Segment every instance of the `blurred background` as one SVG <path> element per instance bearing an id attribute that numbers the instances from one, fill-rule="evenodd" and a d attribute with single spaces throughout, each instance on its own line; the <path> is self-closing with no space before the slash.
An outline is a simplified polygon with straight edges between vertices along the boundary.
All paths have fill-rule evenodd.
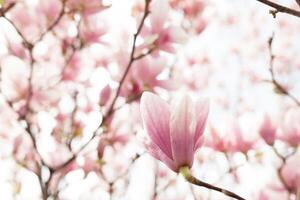
<path id="1" fill-rule="evenodd" d="M 35 200 L 40 199 L 84 200 L 88 199 L 169 200 L 215 200 L 228 198 L 221 194 L 188 184 L 185 180 L 148 154 L 144 146 L 147 135 L 142 126 L 138 101 L 143 91 L 152 91 L 169 102 L 179 90 L 187 92 L 194 98 L 205 97 L 210 99 L 210 110 L 205 133 L 203 146 L 197 151 L 192 171 L 195 176 L 204 181 L 233 191 L 247 199 L 264 200 L 295 200 L 300 187 L 300 153 L 298 149 L 300 142 L 300 17 L 280 12 L 256 0 L 151 0 L 8 0 L 0 2 L 0 154 L 0 191 L 1 199 Z M 296 0 L 272 1 L 297 11 L 300 7 Z"/>

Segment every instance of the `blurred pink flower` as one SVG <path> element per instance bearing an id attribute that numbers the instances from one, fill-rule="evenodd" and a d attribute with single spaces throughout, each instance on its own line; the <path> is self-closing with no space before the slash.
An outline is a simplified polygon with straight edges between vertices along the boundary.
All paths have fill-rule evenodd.
<path id="1" fill-rule="evenodd" d="M 150 138 L 150 142 L 146 146 L 151 155 L 159 160 L 163 161 L 169 168 L 176 172 L 183 166 L 192 166 L 195 152 L 202 144 L 203 140 L 202 136 L 204 131 L 209 108 L 208 101 L 199 100 L 194 103 L 188 95 L 184 95 L 177 100 L 174 101 L 171 106 L 170 106 L 158 96 L 149 92 L 144 92 L 141 99 L 141 113 L 144 126 Z"/>
<path id="2" fill-rule="evenodd" d="M 100 106 L 103 106 L 107 104 L 111 96 L 112 89 L 111 88 L 109 85 L 107 85 L 101 90 L 99 98 L 99 102 Z"/>
<path id="3" fill-rule="evenodd" d="M 255 145 L 258 138 L 250 135 L 250 130 L 246 131 L 242 125 L 242 124 L 234 121 L 230 128 L 230 132 L 231 130 L 233 134 L 232 137 L 234 142 L 231 150 L 234 152 L 239 152 L 246 153 L 250 150 L 254 148 L 254 144 Z"/>
<path id="4" fill-rule="evenodd" d="M 263 139 L 268 145 L 272 145 L 274 143 L 276 135 L 276 128 L 272 122 L 269 116 L 267 115 L 265 115 L 261 125 L 260 128 L 259 133 L 260 135 Z"/>
<path id="5" fill-rule="evenodd" d="M 147 87 L 145 88 L 152 91 L 155 87 L 159 87 L 164 88 L 168 90 L 174 90 L 176 87 L 176 83 L 173 81 L 169 79 L 159 79 L 158 77 L 163 71 L 166 67 L 167 66 L 166 61 L 164 58 L 145 58 L 136 63 L 136 64 L 133 69 L 133 75 L 136 81 L 140 86 L 142 88 Z"/>
<path id="6" fill-rule="evenodd" d="M 33 147 L 32 143 L 29 137 L 25 137 L 27 136 L 22 134 L 14 138 L 13 143 L 13 153 L 12 151 L 13 156 L 18 163 L 23 163 L 21 164 L 27 167 L 27 168 L 36 173 L 38 171 L 36 163 L 39 162 L 39 158 L 35 151 L 31 150 L 33 149 Z"/>
<path id="7" fill-rule="evenodd" d="M 218 129 L 214 127 L 211 128 L 210 134 L 208 134 L 208 138 L 206 141 L 206 145 L 212 148 L 217 151 L 226 152 L 239 152 L 246 153 L 250 150 L 254 148 L 258 138 L 255 133 L 254 135 L 255 130 L 249 129 L 253 125 L 249 122 L 249 118 L 243 121 L 241 116 L 239 118 L 226 116 L 226 118 L 222 119 L 223 121 L 218 123 L 224 125 L 224 126 Z"/>
<path id="8" fill-rule="evenodd" d="M 102 0 L 68 0 L 67 3 L 67 7 L 72 11 L 79 11 L 83 13 L 84 16 L 94 14 L 98 12 L 103 10 L 104 9 L 108 7 L 106 6 L 104 6 L 102 2 Z"/>
<path id="9" fill-rule="evenodd" d="M 51 22 L 57 18 L 59 14 L 61 9 L 62 9 L 62 5 L 61 1 L 57 0 L 51 1 L 45 0 L 41 0 L 36 9 L 39 16 L 45 16 L 45 17 L 49 24 L 49 22 Z"/>
<path id="10" fill-rule="evenodd" d="M 182 5 L 184 13 L 186 16 L 191 18 L 196 16 L 202 13 L 203 9 L 204 9 L 205 5 L 203 0 L 191 0 L 187 1 L 180 1 L 184 4 Z"/>
<path id="11" fill-rule="evenodd" d="M 280 139 L 292 146 L 298 146 L 300 143 L 300 109 L 291 109 L 285 114 L 283 124 L 280 131 L 279 136 Z"/>
<path id="12" fill-rule="evenodd" d="M 217 151 L 224 152 L 226 152 L 230 150 L 232 146 L 232 139 L 229 138 L 231 137 L 225 137 L 225 135 L 222 135 L 222 132 L 212 127 L 208 135 L 208 139 L 205 140 L 205 145 L 212 148 Z"/>
<path id="13" fill-rule="evenodd" d="M 161 57 L 148 57 L 140 60 L 133 64 L 131 71 L 128 75 L 125 83 L 123 88 L 121 92 L 122 96 L 129 97 L 135 97 L 141 95 L 142 92 L 146 90 L 149 91 L 157 91 L 158 88 L 167 90 L 171 91 L 176 89 L 178 86 L 177 82 L 166 77 L 163 78 L 159 76 L 167 69 L 167 62 L 165 58 Z"/>
<path id="14" fill-rule="evenodd" d="M 179 44 L 184 42 L 186 38 L 185 39 L 185 34 L 183 30 L 178 26 L 172 26 L 168 24 L 168 20 L 170 11 L 170 7 L 167 1 L 166 0 L 162 1 L 160 1 L 156 0 L 151 3 L 151 15 L 149 16 L 150 22 L 150 27 L 145 27 L 143 33 L 146 37 L 152 38 L 156 38 L 155 42 L 154 43 L 159 49 L 164 51 L 173 53 L 175 51 L 174 46 L 174 44 Z"/>
<path id="15" fill-rule="evenodd" d="M 283 178 L 285 182 L 288 187 L 288 189 L 295 193 L 296 193 L 298 188 L 300 188 L 300 172 L 299 168 L 300 164 L 300 155 L 298 154 L 295 155 L 289 159 L 288 160 L 286 164 L 283 168 L 282 173 Z"/>
<path id="16" fill-rule="evenodd" d="M 80 24 L 80 35 L 83 41 L 88 44 L 99 42 L 99 43 L 103 43 L 102 39 L 101 41 L 101 36 L 105 35 L 108 31 L 108 27 L 104 22 L 106 21 L 98 15 L 93 15 L 82 19 L 84 20 L 83 23 Z"/>

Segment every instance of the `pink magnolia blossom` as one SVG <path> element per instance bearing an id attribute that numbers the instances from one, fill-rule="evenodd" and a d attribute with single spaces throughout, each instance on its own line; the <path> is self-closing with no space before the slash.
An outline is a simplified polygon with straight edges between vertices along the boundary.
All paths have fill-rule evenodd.
<path id="1" fill-rule="evenodd" d="M 213 127 L 212 127 L 209 133 L 209 136 L 207 140 L 205 140 L 205 145 L 206 145 L 211 148 L 217 151 L 224 152 L 230 151 L 232 149 L 233 143 L 232 139 L 227 139 L 230 137 L 226 137 L 224 133 L 220 131 Z"/>
<path id="2" fill-rule="evenodd" d="M 169 168 L 176 172 L 178 171 L 180 167 L 187 166 L 191 167 L 193 163 L 194 154 L 198 148 L 202 145 L 203 139 L 202 135 L 204 131 L 209 108 L 208 101 L 199 100 L 194 103 L 188 95 L 184 95 L 177 100 L 174 101 L 171 106 L 153 93 L 145 92 L 141 98 L 141 113 L 144 126 L 150 138 L 150 142 L 146 146 L 151 155 L 159 160 L 163 161 Z"/>
<path id="3" fill-rule="evenodd" d="M 281 130 L 279 134 L 279 138 L 285 142 L 292 146 L 298 146 L 300 143 L 300 120 L 299 122 L 300 116 L 300 109 L 290 109 L 285 115 L 283 123 Z"/>
<path id="4" fill-rule="evenodd" d="M 98 15 L 93 15 L 91 16 L 84 18 L 83 17 L 84 23 L 79 24 L 81 25 L 80 33 L 82 39 L 85 43 L 89 44 L 97 42 L 103 42 L 100 37 L 107 33 L 108 29 L 107 25 L 104 24 L 105 20 Z"/>
<path id="5" fill-rule="evenodd" d="M 99 102 L 100 106 L 103 106 L 107 104 L 110 99 L 112 90 L 110 86 L 108 85 L 106 85 L 101 91 L 99 97 Z"/>
<path id="6" fill-rule="evenodd" d="M 103 6 L 102 0 L 71 0 L 67 1 L 67 7 L 72 11 L 78 11 L 82 12 L 84 16 L 86 16 L 97 13 L 97 12 L 101 11 L 106 8 L 108 7 L 104 5 Z"/>
<path id="7" fill-rule="evenodd" d="M 299 187 L 300 189 L 300 172 L 299 168 L 300 162 L 300 155 L 298 154 L 296 154 L 288 160 L 286 164 L 283 168 L 282 173 L 283 178 L 286 184 L 292 192 L 296 193 L 298 189 Z"/>
<path id="8" fill-rule="evenodd" d="M 60 10 L 62 9 L 62 5 L 60 1 L 58 0 L 51 1 L 43 0 L 38 5 L 36 9 L 38 14 L 41 16 L 45 15 L 44 16 L 48 22 L 48 23 L 56 19 L 59 14 Z"/>
<path id="9" fill-rule="evenodd" d="M 127 97 L 135 97 L 140 95 L 144 90 L 151 91 L 156 91 L 159 89 L 169 90 L 171 91 L 178 88 L 178 84 L 173 80 L 165 78 L 159 77 L 167 68 L 167 64 L 166 59 L 160 57 L 158 58 L 153 57 L 149 57 L 139 60 L 133 64 L 131 71 L 128 75 L 125 82 L 124 86 L 121 91 L 121 95 Z"/>
<path id="10" fill-rule="evenodd" d="M 242 129 L 239 124 L 234 123 L 231 128 L 232 128 L 231 131 L 233 131 L 234 145 L 232 150 L 238 152 L 243 152 L 245 153 L 254 147 L 256 141 L 250 137 L 249 136 L 249 135 L 247 136 L 248 133 L 243 130 Z"/>
<path id="11" fill-rule="evenodd" d="M 212 127 L 209 135 L 206 141 L 206 145 L 212 148 L 217 151 L 226 152 L 233 152 L 231 153 L 240 152 L 246 153 L 250 150 L 254 148 L 258 138 L 254 133 L 257 131 L 252 128 L 254 121 L 251 125 L 245 114 L 245 116 L 233 117 L 227 116 L 220 121 L 219 124 L 220 127 Z"/>
<path id="12" fill-rule="evenodd" d="M 132 74 L 135 81 L 138 85 L 140 89 L 140 92 L 144 90 L 145 88 L 152 91 L 155 87 L 163 88 L 167 90 L 174 90 L 176 87 L 176 82 L 168 79 L 160 79 L 159 76 L 166 68 L 166 60 L 162 58 L 146 58 L 141 60 L 135 64 L 132 70 Z"/>
<path id="13" fill-rule="evenodd" d="M 265 115 L 259 131 L 260 135 L 263 139 L 268 145 L 272 145 L 274 142 L 276 135 L 276 128 L 272 122 L 269 116 L 267 115 Z"/>
<path id="14" fill-rule="evenodd" d="M 180 28 L 181 27 L 168 25 L 168 20 L 170 12 L 170 7 L 167 1 L 160 1 L 156 0 L 151 3 L 151 14 L 149 18 L 150 20 L 150 27 L 145 27 L 145 29 L 144 34 L 148 36 L 146 37 L 152 38 L 156 38 L 155 43 L 155 44 L 160 50 L 173 53 L 175 51 L 174 44 L 179 44 L 184 42 L 186 38 L 185 39 L 185 35 L 184 31 Z"/>

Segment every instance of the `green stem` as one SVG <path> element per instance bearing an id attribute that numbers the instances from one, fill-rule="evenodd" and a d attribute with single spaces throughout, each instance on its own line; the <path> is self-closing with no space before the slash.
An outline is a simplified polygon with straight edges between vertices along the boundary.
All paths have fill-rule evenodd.
<path id="1" fill-rule="evenodd" d="M 235 199 L 241 200 L 245 200 L 245 199 L 234 193 L 225 189 L 220 188 L 204 182 L 199 180 L 193 176 L 191 174 L 189 167 L 181 167 L 179 171 L 186 180 L 192 184 L 197 185 L 201 187 L 203 187 L 220 192 L 226 195 Z"/>

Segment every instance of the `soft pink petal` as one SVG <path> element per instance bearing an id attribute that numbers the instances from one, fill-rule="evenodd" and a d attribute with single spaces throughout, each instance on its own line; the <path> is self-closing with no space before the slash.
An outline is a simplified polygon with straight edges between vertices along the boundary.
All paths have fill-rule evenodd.
<path id="1" fill-rule="evenodd" d="M 169 12 L 169 8 L 170 9 L 167 1 L 165 0 L 156 0 L 151 3 L 151 11 L 150 20 L 152 27 L 153 32 L 160 32 L 164 27 L 164 25 L 168 17 Z"/>
<path id="2" fill-rule="evenodd" d="M 170 118 L 170 109 L 168 104 L 156 95 L 149 92 L 144 92 L 141 98 L 141 113 L 143 121 L 144 126 L 152 141 L 171 159 L 173 158 L 172 155 L 170 136 L 169 122 Z"/>
<path id="3" fill-rule="evenodd" d="M 202 100 L 198 100 L 196 103 L 196 126 L 194 138 L 194 151 L 195 151 L 201 146 L 203 142 L 203 138 L 202 136 L 204 132 L 205 127 L 208 114 L 209 110 L 209 101 L 206 99 Z"/>
<path id="4" fill-rule="evenodd" d="M 156 86 L 159 87 L 169 90 L 172 90 L 170 91 L 178 89 L 179 85 L 176 81 L 168 79 L 164 80 L 156 80 Z"/>
<path id="5" fill-rule="evenodd" d="M 194 151 L 193 151 L 195 124 L 195 115 L 194 104 L 189 96 L 185 95 L 179 99 L 179 102 L 177 102 L 173 105 L 171 113 L 170 126 L 171 137 L 173 157 L 176 164 L 180 166 L 186 165 L 191 166 L 193 162 L 193 155 Z"/>
<path id="6" fill-rule="evenodd" d="M 145 146 L 150 154 L 155 158 L 161 161 L 167 165 L 168 167 L 174 171 L 176 171 L 178 170 L 178 166 L 176 166 L 173 160 L 168 157 L 155 143 L 151 142 L 147 143 L 146 142 Z"/>

